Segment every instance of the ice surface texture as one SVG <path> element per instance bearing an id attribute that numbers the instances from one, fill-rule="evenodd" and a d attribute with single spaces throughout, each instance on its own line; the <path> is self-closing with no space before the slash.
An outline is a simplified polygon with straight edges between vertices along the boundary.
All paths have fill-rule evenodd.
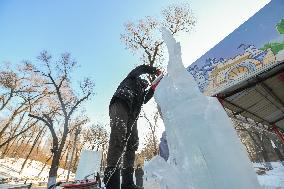
<path id="1" fill-rule="evenodd" d="M 149 180 L 154 177 L 160 181 L 160 185 L 162 189 L 179 189 L 183 188 L 194 189 L 261 189 L 251 163 L 243 146 L 239 140 L 231 122 L 223 108 L 216 98 L 204 96 L 199 90 L 192 76 L 187 72 L 182 63 L 181 54 L 181 47 L 167 30 L 163 30 L 163 37 L 168 48 L 169 58 L 167 69 L 167 73 L 161 81 L 156 90 L 155 95 L 155 100 L 159 104 L 162 113 L 168 140 L 170 155 L 167 165 L 160 163 L 161 159 L 157 158 L 144 167 Z M 160 164 L 159 168 L 154 164 Z"/>

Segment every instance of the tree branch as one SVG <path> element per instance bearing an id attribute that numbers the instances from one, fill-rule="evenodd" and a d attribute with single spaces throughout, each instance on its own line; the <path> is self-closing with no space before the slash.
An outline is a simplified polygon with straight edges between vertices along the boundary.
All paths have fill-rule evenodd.
<path id="1" fill-rule="evenodd" d="M 24 133 L 36 124 L 38 122 L 36 122 L 32 124 L 28 127 L 17 134 L 10 138 L 6 141 L 4 143 L 0 144 L 0 148 L 1 148 L 6 144 L 8 143 L 15 138 L 16 138 L 20 135 Z"/>
<path id="2" fill-rule="evenodd" d="M 14 91 L 11 87 L 11 90 L 10 90 L 8 99 L 5 101 L 3 96 L 3 103 L 0 109 L 0 111 L 4 109 L 5 105 L 6 106 L 13 96 Z"/>
<path id="3" fill-rule="evenodd" d="M 80 104 L 81 103 L 88 98 L 91 94 L 90 91 L 88 94 L 76 102 L 77 103 L 73 106 L 68 114 L 67 118 L 69 119 L 72 114 L 75 110 Z"/>
<path id="4" fill-rule="evenodd" d="M 65 104 L 62 97 L 59 86 L 58 86 L 53 78 L 49 73 L 48 76 L 51 80 L 56 90 L 56 93 L 57 95 L 62 108 L 62 110 L 64 114 L 65 117 L 67 117 L 66 105 Z"/>

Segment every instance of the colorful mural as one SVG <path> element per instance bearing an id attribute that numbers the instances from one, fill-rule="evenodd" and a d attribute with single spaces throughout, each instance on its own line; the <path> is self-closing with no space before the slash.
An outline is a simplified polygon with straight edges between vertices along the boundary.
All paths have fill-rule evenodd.
<path id="1" fill-rule="evenodd" d="M 273 0 L 256 14 L 212 49 L 187 68 L 196 80 L 201 91 L 206 95 L 213 96 L 228 88 L 252 77 L 279 64 L 283 63 L 284 59 L 284 0 Z"/>

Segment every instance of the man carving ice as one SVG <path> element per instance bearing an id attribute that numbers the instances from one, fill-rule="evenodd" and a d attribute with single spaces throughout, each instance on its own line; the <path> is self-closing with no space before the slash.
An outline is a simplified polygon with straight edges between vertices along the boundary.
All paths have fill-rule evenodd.
<path id="1" fill-rule="evenodd" d="M 110 102 L 109 111 L 111 131 L 107 159 L 107 167 L 105 171 L 104 181 L 107 189 L 120 189 L 120 171 L 119 167 L 121 159 L 123 162 L 123 166 L 121 171 L 122 175 L 122 180 L 121 189 L 136 189 L 140 188 L 134 184 L 133 179 L 135 152 L 138 148 L 139 141 L 137 127 L 137 121 L 142 105 L 148 102 L 152 97 L 157 83 L 152 85 L 149 90 L 146 90 L 148 86 L 148 81 L 139 77 L 144 74 L 147 74 L 153 76 L 157 76 L 161 73 L 157 68 L 146 65 L 140 65 L 131 71 L 123 81 L 119 85 Z"/>

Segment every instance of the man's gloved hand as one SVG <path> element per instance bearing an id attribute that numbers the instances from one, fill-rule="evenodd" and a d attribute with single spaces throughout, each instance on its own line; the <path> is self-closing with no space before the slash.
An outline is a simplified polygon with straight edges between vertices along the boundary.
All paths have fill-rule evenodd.
<path id="1" fill-rule="evenodd" d="M 156 74 L 156 76 L 158 76 L 162 73 L 161 70 L 157 69 Z"/>
<path id="2" fill-rule="evenodd" d="M 152 82 L 151 87 L 154 91 L 155 90 L 160 81 L 163 77 L 164 76 L 162 72 L 161 72 L 159 69 L 157 72 L 158 74 L 158 71 L 160 72 L 159 73 L 158 77 Z"/>
<path id="3" fill-rule="evenodd" d="M 155 84 L 151 85 L 151 87 L 154 91 L 155 90 L 159 82 L 158 82 Z"/>

